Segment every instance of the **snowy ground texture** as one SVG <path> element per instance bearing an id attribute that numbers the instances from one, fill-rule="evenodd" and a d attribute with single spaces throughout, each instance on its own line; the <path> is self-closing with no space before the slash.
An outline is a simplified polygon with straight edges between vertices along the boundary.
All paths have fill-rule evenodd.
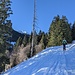
<path id="1" fill-rule="evenodd" d="M 73 43 L 74 44 L 70 44 L 66 45 L 66 49 L 67 47 L 66 51 L 63 51 L 62 46 L 58 46 L 50 47 L 37 54 L 37 55 L 31 58 L 26 61 L 25 61 L 13 68 L 9 70 L 3 74 L 0 75 L 75 75 L 75 44 Z"/>

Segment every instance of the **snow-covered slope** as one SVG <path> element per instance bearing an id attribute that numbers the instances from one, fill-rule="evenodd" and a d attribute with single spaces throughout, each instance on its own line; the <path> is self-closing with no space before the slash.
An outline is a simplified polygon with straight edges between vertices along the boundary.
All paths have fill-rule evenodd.
<path id="1" fill-rule="evenodd" d="M 65 51 L 63 51 L 62 46 L 57 46 L 48 48 L 39 53 L 33 57 L 29 59 L 28 60 L 23 62 L 15 67 L 9 70 L 3 74 L 1 75 L 75 75 L 75 44 L 70 44 L 66 46 L 67 48 L 67 50 Z"/>

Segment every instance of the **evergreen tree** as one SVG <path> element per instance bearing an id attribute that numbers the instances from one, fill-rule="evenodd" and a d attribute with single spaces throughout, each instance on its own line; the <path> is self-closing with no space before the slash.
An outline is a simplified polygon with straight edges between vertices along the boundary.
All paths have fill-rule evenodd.
<path id="1" fill-rule="evenodd" d="M 61 27 L 63 28 L 61 28 L 63 33 L 63 37 L 65 37 L 65 38 L 69 44 L 70 43 L 72 42 L 71 30 L 71 26 L 70 28 L 71 24 L 69 24 L 67 19 L 66 16 L 62 16 L 62 22 Z"/>
<path id="2" fill-rule="evenodd" d="M 16 48 L 22 44 L 22 38 L 20 36 L 17 41 L 15 47 L 16 45 Z"/>
<path id="3" fill-rule="evenodd" d="M 12 25 L 11 20 L 8 20 L 8 16 L 9 18 L 11 13 L 12 15 L 12 11 L 10 7 L 11 5 L 11 1 L 9 0 L 0 0 L 0 67 L 3 68 L 2 71 L 4 68 L 5 66 L 3 65 L 6 63 L 7 57 L 6 59 L 5 53 L 6 49 L 8 49 L 11 44 L 10 45 L 9 38 L 13 35 L 11 34 L 12 30 Z M 4 64 L 3 64 L 3 63 L 4 63 Z"/>
<path id="4" fill-rule="evenodd" d="M 38 34 L 37 39 L 38 44 L 39 44 L 42 37 L 43 34 L 44 36 L 44 32 L 43 32 L 40 30 Z"/>
<path id="5" fill-rule="evenodd" d="M 75 40 L 75 21 L 72 27 L 72 40 Z"/>
<path id="6" fill-rule="evenodd" d="M 42 45 L 42 49 L 46 48 L 45 47 L 44 42 L 45 44 L 45 35 L 43 34 L 41 39 L 40 42 Z"/>
<path id="7" fill-rule="evenodd" d="M 1 40 L 0 45 L 0 52 L 3 52 L 1 51 L 6 52 L 3 50 L 7 49 L 10 44 L 7 42 L 12 35 L 11 33 L 12 31 L 12 25 L 11 20 L 8 20 L 8 18 L 10 15 L 11 13 L 12 15 L 12 11 L 10 7 L 11 3 L 11 1 L 9 0 L 4 0 L 0 1 L 0 42 Z M 3 47 L 4 47 L 4 48 L 3 49 Z"/>
<path id="8" fill-rule="evenodd" d="M 49 34 L 45 33 L 45 42 L 44 43 L 46 49 L 48 42 L 48 35 Z"/>
<path id="9" fill-rule="evenodd" d="M 26 36 L 26 34 L 23 39 L 22 45 L 23 43 L 24 47 L 26 46 L 28 42 L 27 43 L 28 40 Z"/>
<path id="10" fill-rule="evenodd" d="M 40 42 L 42 45 L 42 49 L 45 49 L 47 46 L 48 40 L 48 36 L 46 32 L 46 34 L 44 33 L 43 32 Z"/>
<path id="11" fill-rule="evenodd" d="M 56 17 L 55 16 L 50 26 L 49 33 L 49 34 L 48 38 L 49 36 L 48 41 L 48 46 L 52 46 L 61 45 L 62 44 L 62 40 L 65 36 L 65 38 L 68 42 L 69 44 L 72 40 L 71 33 L 70 23 L 69 25 L 67 18 L 64 16 L 63 15 L 61 19 L 59 16 L 58 14 Z"/>
<path id="12" fill-rule="evenodd" d="M 29 43 L 33 42 L 32 41 L 32 31 L 31 34 L 29 38 Z"/>

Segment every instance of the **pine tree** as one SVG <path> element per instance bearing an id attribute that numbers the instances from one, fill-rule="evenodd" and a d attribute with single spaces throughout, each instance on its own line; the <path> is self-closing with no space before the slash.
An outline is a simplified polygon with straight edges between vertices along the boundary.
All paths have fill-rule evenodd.
<path id="1" fill-rule="evenodd" d="M 48 40 L 49 38 L 48 42 L 48 46 L 52 46 L 61 45 L 62 44 L 62 40 L 65 36 L 65 38 L 68 42 L 69 44 L 72 40 L 71 33 L 70 23 L 69 25 L 67 18 L 64 16 L 63 15 L 61 19 L 59 16 L 58 14 L 56 17 L 55 16 L 50 26 L 49 30 L 49 34 L 48 38 L 49 36 Z"/>
<path id="2" fill-rule="evenodd" d="M 31 34 L 30 34 L 28 42 L 31 43 L 32 41 L 32 31 Z"/>
<path id="3" fill-rule="evenodd" d="M 40 42 L 42 45 L 42 49 L 46 48 L 45 47 L 44 43 L 45 41 L 45 35 L 43 34 L 41 39 Z"/>
<path id="4" fill-rule="evenodd" d="M 72 42 L 71 30 L 71 26 L 70 28 L 71 24 L 69 24 L 67 19 L 66 16 L 62 16 L 62 20 L 61 23 L 62 21 L 61 27 L 63 28 L 61 28 L 63 33 L 63 37 L 65 37 L 65 38 L 69 44 L 70 43 Z"/>
<path id="5" fill-rule="evenodd" d="M 72 40 L 75 40 L 75 21 L 72 27 Z"/>
<path id="6" fill-rule="evenodd" d="M 37 39 L 38 44 L 39 44 L 42 37 L 43 34 L 44 36 L 44 32 L 40 30 L 38 34 Z"/>
<path id="7" fill-rule="evenodd" d="M 11 20 L 8 20 L 8 18 L 10 15 L 11 13 L 12 15 L 12 11 L 10 7 L 11 3 L 11 1 L 9 0 L 4 0 L 0 1 L 0 38 L 1 42 L 0 43 L 1 45 L 0 50 L 4 50 L 7 49 L 10 44 L 7 42 L 12 35 L 11 33 L 12 31 L 12 25 Z M 4 48 L 3 49 L 3 47 L 4 47 Z"/>
<path id="8" fill-rule="evenodd" d="M 48 37 L 47 33 L 45 33 L 43 32 L 40 42 L 42 45 L 42 49 L 45 49 L 47 46 L 48 41 Z"/>
<path id="9" fill-rule="evenodd" d="M 8 20 L 8 16 L 9 18 L 11 13 L 12 15 L 12 11 L 10 7 L 11 5 L 11 1 L 9 0 L 0 0 L 0 67 L 3 69 L 1 70 L 0 71 L 4 70 L 5 65 L 4 67 L 5 63 L 7 63 L 8 62 L 7 59 L 6 55 L 5 54 L 6 48 L 7 50 L 10 45 L 11 45 L 9 41 L 9 38 L 11 38 L 12 34 L 11 35 L 12 29 L 12 25 L 11 20 Z M 6 62 L 6 61 L 7 61 L 7 62 Z"/>
<path id="10" fill-rule="evenodd" d="M 19 45 L 20 47 L 22 43 L 22 39 L 23 38 L 19 37 L 16 43 L 16 49 Z"/>
<path id="11" fill-rule="evenodd" d="M 28 42 L 27 43 L 28 40 L 26 36 L 26 34 L 23 39 L 22 45 L 23 43 L 24 47 L 26 46 Z"/>

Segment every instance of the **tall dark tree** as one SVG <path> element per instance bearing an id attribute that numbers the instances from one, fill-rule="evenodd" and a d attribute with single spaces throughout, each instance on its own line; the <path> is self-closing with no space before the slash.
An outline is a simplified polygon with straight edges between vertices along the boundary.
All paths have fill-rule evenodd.
<path id="1" fill-rule="evenodd" d="M 46 48 L 45 47 L 45 43 L 44 45 L 45 41 L 45 34 L 43 32 L 40 42 L 42 45 L 42 49 Z"/>
<path id="2" fill-rule="evenodd" d="M 44 36 L 44 32 L 40 30 L 38 34 L 37 39 L 38 44 L 39 44 L 42 37 L 43 34 Z"/>
<path id="3" fill-rule="evenodd" d="M 26 35 L 25 35 L 23 39 L 22 43 L 24 47 L 27 45 L 28 41 L 28 39 Z"/>
<path id="4" fill-rule="evenodd" d="M 1 49 L 5 50 L 7 47 L 8 45 L 9 47 L 9 43 L 7 42 L 12 35 L 11 33 L 12 31 L 12 25 L 11 20 L 8 20 L 8 18 L 10 15 L 11 13 L 12 15 L 12 11 L 10 7 L 11 5 L 11 1 L 9 0 L 1 0 L 0 3 L 0 38 L 1 42 L 0 43 L 2 48 L 0 48 L 1 51 Z M 2 47 L 3 45 L 4 47 L 5 48 Z"/>
<path id="5" fill-rule="evenodd" d="M 67 19 L 66 16 L 62 16 L 62 18 L 58 17 L 60 16 L 58 15 L 55 17 L 54 18 L 50 26 L 49 32 L 49 36 L 47 37 L 49 37 L 48 46 L 52 46 L 61 45 L 62 43 L 62 39 L 65 38 L 68 42 L 69 43 L 72 41 L 71 32 L 70 24 L 69 24 Z"/>
<path id="6" fill-rule="evenodd" d="M 10 17 L 10 14 L 12 14 L 12 11 L 10 6 L 11 6 L 11 1 L 10 0 L 0 0 L 0 67 L 2 67 L 2 65 L 4 65 L 6 62 L 5 62 L 5 58 L 3 62 L 1 62 L 2 56 L 4 58 L 4 57 L 7 57 L 5 56 L 5 51 L 6 51 L 6 49 L 8 49 L 11 44 L 10 45 L 9 38 L 11 38 L 12 35 L 11 33 L 12 32 L 12 23 L 11 23 L 11 20 L 8 20 L 8 17 Z M 7 59 L 6 59 L 7 60 Z M 4 62 L 4 63 L 3 62 Z M 3 63 L 3 64 L 2 64 Z M 4 68 L 3 69 L 4 69 Z"/>
<path id="7" fill-rule="evenodd" d="M 40 42 L 42 45 L 42 49 L 45 49 L 47 45 L 48 41 L 47 36 L 48 38 L 47 33 L 43 33 L 41 38 Z"/>
<path id="8" fill-rule="evenodd" d="M 22 43 L 22 39 L 23 38 L 19 37 L 16 43 L 16 47 L 21 46 Z"/>
<path id="9" fill-rule="evenodd" d="M 72 40 L 75 40 L 75 21 L 72 27 Z"/>
<path id="10" fill-rule="evenodd" d="M 32 31 L 29 37 L 29 41 L 27 42 L 31 43 L 32 41 Z"/>

